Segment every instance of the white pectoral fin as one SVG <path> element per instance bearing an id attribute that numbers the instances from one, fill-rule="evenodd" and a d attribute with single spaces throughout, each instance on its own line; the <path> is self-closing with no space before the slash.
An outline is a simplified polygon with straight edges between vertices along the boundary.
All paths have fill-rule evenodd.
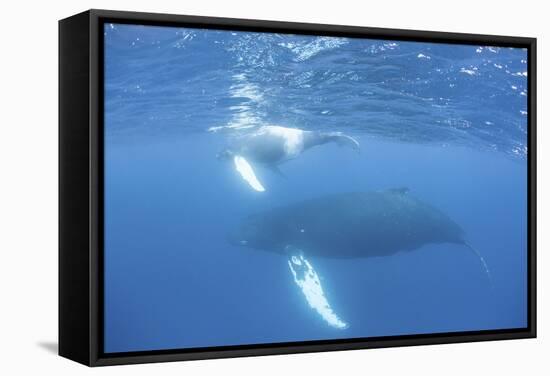
<path id="1" fill-rule="evenodd" d="M 234 155 L 234 161 L 235 167 L 237 171 L 246 182 L 255 190 L 261 192 L 265 191 L 264 187 L 261 183 L 256 176 L 252 167 L 245 158 L 239 155 Z"/>
<path id="2" fill-rule="evenodd" d="M 340 319 L 331 307 L 324 293 L 319 276 L 310 262 L 302 254 L 298 254 L 289 256 L 288 263 L 296 284 L 301 290 L 305 297 L 310 307 L 316 311 L 329 326 L 339 329 L 344 329 L 348 328 L 348 324 Z"/>

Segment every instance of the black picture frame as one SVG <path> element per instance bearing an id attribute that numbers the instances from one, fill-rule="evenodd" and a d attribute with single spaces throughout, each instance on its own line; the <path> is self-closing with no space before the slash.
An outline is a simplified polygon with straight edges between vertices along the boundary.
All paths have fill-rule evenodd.
<path id="1" fill-rule="evenodd" d="M 90 10 L 59 21 L 59 355 L 89 366 L 99 366 L 121 364 L 311 352 L 482 341 L 528 338 L 536 338 L 536 58 L 536 39 L 532 38 L 391 29 L 206 17 L 99 10 Z M 455 44 L 483 45 L 526 48 L 528 52 L 528 259 L 528 326 L 523 329 L 495 330 L 335 340 L 282 343 L 120 353 L 103 353 L 103 279 L 102 275 L 103 181 L 103 24 L 108 22 L 267 32 L 355 37 Z"/>

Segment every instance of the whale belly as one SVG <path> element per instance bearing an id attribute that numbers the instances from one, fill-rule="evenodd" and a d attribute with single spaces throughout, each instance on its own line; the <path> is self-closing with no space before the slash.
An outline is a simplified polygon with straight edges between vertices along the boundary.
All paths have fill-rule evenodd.
<path id="1" fill-rule="evenodd" d="M 241 154 L 251 160 L 266 164 L 276 164 L 297 157 L 303 150 L 303 131 L 295 129 L 286 128 L 275 126 L 265 126 L 255 133 L 247 136 L 242 145 L 241 150 Z"/>

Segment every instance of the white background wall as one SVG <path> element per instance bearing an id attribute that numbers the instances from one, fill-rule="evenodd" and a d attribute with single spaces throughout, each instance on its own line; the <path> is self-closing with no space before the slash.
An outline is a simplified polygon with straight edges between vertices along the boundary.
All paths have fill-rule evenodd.
<path id="1" fill-rule="evenodd" d="M 408 0 L 368 1 L 350 0 L 318 1 L 276 0 L 271 1 L 221 0 L 170 1 L 166 0 L 117 0 L 32 2 L 20 0 L 3 4 L 0 37 L 1 65 L 0 96 L 0 250 L 2 257 L 0 264 L 0 374 L 11 375 L 38 373 L 76 375 L 93 373 L 107 375 L 171 374 L 186 375 L 231 374 L 373 374 L 442 375 L 540 373 L 544 365 L 548 369 L 549 346 L 548 302 L 549 258 L 546 254 L 549 244 L 549 186 L 550 180 L 549 132 L 545 125 L 548 81 L 550 29 L 543 1 L 491 1 L 468 0 L 444 1 Z M 447 31 L 539 37 L 538 83 L 539 181 L 539 339 L 524 340 L 295 355 L 90 369 L 54 355 L 57 337 L 57 20 L 90 8 L 99 8 L 216 16 Z"/>

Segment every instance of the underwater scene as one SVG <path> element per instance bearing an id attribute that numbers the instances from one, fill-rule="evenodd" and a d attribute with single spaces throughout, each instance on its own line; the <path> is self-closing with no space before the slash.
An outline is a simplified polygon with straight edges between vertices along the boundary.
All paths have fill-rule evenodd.
<path id="1" fill-rule="evenodd" d="M 104 24 L 104 349 L 106 353 L 164 350 L 523 328 L 527 326 L 527 49 L 501 47 L 119 24 Z"/>

